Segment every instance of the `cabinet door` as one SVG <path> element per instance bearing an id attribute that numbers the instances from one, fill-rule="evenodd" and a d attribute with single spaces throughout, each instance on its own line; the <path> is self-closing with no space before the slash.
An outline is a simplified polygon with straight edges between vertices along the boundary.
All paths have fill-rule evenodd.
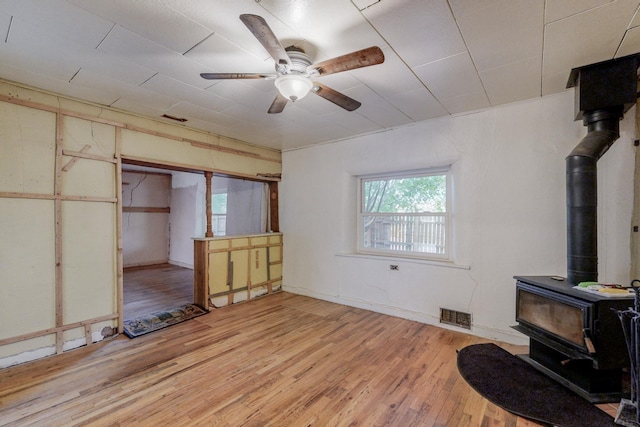
<path id="1" fill-rule="evenodd" d="M 231 284 L 231 291 L 246 289 L 249 282 L 249 272 L 247 267 L 249 260 L 249 250 L 245 249 L 243 250 L 235 250 L 230 253 L 230 261 L 233 265 L 229 268 L 232 273 Z"/>
<path id="2" fill-rule="evenodd" d="M 252 257 L 250 265 L 251 273 L 251 284 L 256 285 L 263 284 L 269 280 L 269 262 L 267 248 L 255 248 L 251 250 L 251 257 Z"/>
<path id="3" fill-rule="evenodd" d="M 273 246 L 269 248 L 269 262 L 270 260 L 269 271 L 270 271 L 269 278 L 271 280 L 277 280 L 281 278 L 282 274 L 282 259 L 281 255 L 282 251 L 282 246 Z"/>
<path id="4" fill-rule="evenodd" d="M 218 252 L 216 253 L 209 254 L 209 270 L 210 292 L 211 295 L 218 295 L 226 293 L 230 290 L 229 281 L 229 252 Z"/>

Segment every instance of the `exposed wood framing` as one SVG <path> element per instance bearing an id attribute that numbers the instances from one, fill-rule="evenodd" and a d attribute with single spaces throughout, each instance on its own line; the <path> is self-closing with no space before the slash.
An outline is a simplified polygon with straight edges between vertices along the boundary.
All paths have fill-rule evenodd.
<path id="1" fill-rule="evenodd" d="M 211 193 L 212 189 L 212 172 L 205 172 L 205 179 L 206 189 L 205 193 L 206 199 L 206 230 L 205 237 L 209 238 L 213 237 L 212 224 L 212 197 Z"/>
<path id="2" fill-rule="evenodd" d="M 171 174 L 169 173 L 158 172 L 152 171 L 131 170 L 129 170 L 123 169 L 122 172 L 124 173 L 131 174 L 150 175 L 154 175 L 167 177 L 171 177 Z"/>
<path id="3" fill-rule="evenodd" d="M 203 142 L 187 138 L 175 136 L 167 133 L 154 131 L 141 127 L 124 123 L 119 121 L 104 119 L 89 115 L 75 112 L 57 107 L 50 106 L 40 103 L 4 95 L 0 95 L 0 101 L 42 110 L 99 123 L 107 124 L 119 128 L 130 130 L 137 132 L 188 143 L 194 146 L 216 151 L 273 162 L 281 163 L 281 159 L 276 159 L 251 152 Z"/>
<path id="4" fill-rule="evenodd" d="M 208 305 L 208 298 L 214 298 L 227 295 L 227 304 L 234 304 L 234 294 L 245 291 L 247 292 L 247 299 L 251 299 L 251 289 L 266 286 L 268 295 L 273 292 L 273 284 L 282 281 L 282 274 L 277 277 L 271 277 L 271 266 L 282 264 L 283 254 L 283 236 L 279 234 L 275 235 L 245 236 L 231 236 L 227 238 L 226 247 L 213 249 L 208 248 L 210 240 L 200 239 L 194 240 L 194 295 L 206 295 L 205 301 Z M 247 251 L 247 280 L 246 285 L 234 289 L 230 270 L 227 274 L 227 284 L 229 290 L 213 294 L 209 293 L 209 284 L 211 280 L 209 276 L 209 258 L 211 254 L 222 253 L 228 253 L 231 260 L 231 252 Z M 252 262 L 256 262 L 256 271 L 263 262 L 267 264 L 267 280 L 259 283 L 252 283 Z M 279 260 L 271 262 L 269 251 L 274 248 L 279 248 Z M 233 239 L 247 239 L 248 245 L 233 246 Z M 264 259 L 252 256 L 261 249 L 266 249 L 266 254 Z M 263 239 L 267 238 L 267 243 L 254 244 L 253 241 L 257 239 Z M 270 240 L 276 236 L 280 237 L 277 242 Z"/>
<path id="5" fill-rule="evenodd" d="M 53 334 L 61 334 L 65 331 L 77 328 L 95 324 L 115 319 L 119 316 L 116 313 L 69 324 L 58 327 L 49 328 L 3 339 L 0 339 L 0 346 L 11 344 L 30 339 L 37 338 Z"/>
<path id="6" fill-rule="evenodd" d="M 238 178 L 268 183 L 272 205 L 275 190 L 275 207 L 271 206 L 271 231 L 279 231 L 277 210 L 277 183 L 280 179 L 280 174 L 268 174 L 250 175 L 219 169 L 207 169 L 176 163 L 151 162 L 147 159 L 123 156 L 121 150 L 123 129 L 186 143 L 199 148 L 276 163 L 282 163 L 279 159 L 252 152 L 176 136 L 162 132 L 154 131 L 115 120 L 106 119 L 65 109 L 11 96 L 0 95 L 0 101 L 49 112 L 56 114 L 56 136 L 54 189 L 53 194 L 44 194 L 21 192 L 0 192 L 0 198 L 8 198 L 50 200 L 54 201 L 55 267 L 55 326 L 42 330 L 3 339 L 0 339 L 0 346 L 55 334 L 56 353 L 63 353 L 64 332 L 78 328 L 83 328 L 87 346 L 92 344 L 92 325 L 102 322 L 116 320 L 118 327 L 118 333 L 123 333 L 123 263 L 122 212 L 156 212 L 169 213 L 168 208 L 148 208 L 144 207 L 122 208 L 122 163 L 159 167 L 159 165 L 175 170 Z M 63 201 L 74 201 L 108 203 L 115 203 L 116 226 L 117 312 L 112 314 L 65 325 L 63 301 L 63 206 Z M 62 195 L 62 175 L 73 167 L 81 159 L 86 159 L 114 164 L 116 171 L 115 176 L 116 194 L 112 197 Z M 64 150 L 64 117 L 71 117 L 115 127 L 115 157 L 102 156 L 89 153 L 91 146 L 85 145 L 78 151 Z M 195 302 L 207 308 L 209 303 L 209 274 L 208 268 L 199 272 L 194 269 L 194 285 L 199 287 L 199 294 L 194 290 Z M 194 261 L 200 260 L 200 264 L 208 264 L 208 241 L 194 241 L 202 245 L 196 252 Z M 272 283 L 279 281 L 280 277 L 268 280 L 268 293 L 272 291 Z M 263 247 L 269 248 L 276 245 L 258 245 L 254 246 L 250 244 L 247 249 Z M 251 271 L 249 268 L 247 290 L 250 299 L 250 281 Z M 282 261 L 282 236 L 280 236 L 280 257 Z M 233 304 L 233 294 L 229 293 L 229 302 Z M 72 158 L 63 165 L 64 156 Z M 266 259 L 269 266 L 282 262 L 271 263 Z M 263 286 L 262 282 L 253 286 Z M 137 171 L 126 171 L 132 173 Z"/>
<path id="7" fill-rule="evenodd" d="M 116 249 L 117 289 L 116 293 L 117 297 L 117 311 L 118 315 L 117 326 L 118 333 L 123 334 L 123 329 L 124 315 L 123 311 L 124 299 L 123 252 L 122 207 L 122 170 L 121 147 L 121 128 L 115 128 L 115 157 L 117 161 L 115 177 L 116 177 L 116 184 L 115 195 L 117 199 L 116 212 Z"/>
<path id="8" fill-rule="evenodd" d="M 100 202 L 101 203 L 117 203 L 117 198 L 104 197 L 82 196 L 48 194 L 26 193 L 0 192 L 0 198 L 12 198 L 35 199 L 55 200 L 66 201 Z"/>
<path id="9" fill-rule="evenodd" d="M 77 151 L 63 150 L 62 153 L 63 155 L 76 158 L 81 158 L 93 160 L 106 162 L 113 163 L 117 163 L 117 159 L 104 156 L 96 155 L 88 153 L 82 151 Z"/>
<path id="10" fill-rule="evenodd" d="M 64 324 L 63 313 L 63 258 L 62 237 L 63 229 L 61 192 L 62 180 L 62 162 L 63 132 L 64 116 L 59 113 L 56 116 L 56 151 L 55 166 L 54 193 L 56 197 L 54 202 L 55 216 L 55 324 L 56 328 L 60 328 Z M 56 353 L 63 353 L 64 334 L 62 329 L 56 330 Z"/>
<path id="11" fill-rule="evenodd" d="M 66 172 L 70 170 L 77 162 L 79 158 L 80 157 L 76 156 L 71 159 L 62 169 L 62 171 Z M 84 145 L 80 151 L 80 153 L 85 153 L 92 148 L 91 147 L 90 145 Z M 64 151 L 63 149 L 63 153 L 64 155 Z"/>
<path id="12" fill-rule="evenodd" d="M 92 329 L 90 324 L 86 324 L 84 325 L 85 341 L 87 346 L 89 346 L 93 344 L 92 333 Z"/>
<path id="13" fill-rule="evenodd" d="M 122 212 L 125 213 L 170 213 L 170 207 L 138 207 L 124 206 L 122 208 Z"/>
<path id="14" fill-rule="evenodd" d="M 86 114 L 76 112 L 36 102 L 4 95 L 0 95 L 0 101 L 50 112 L 76 118 L 82 119 L 93 122 L 110 125 L 117 127 L 125 127 L 125 123 L 117 121 L 110 120 Z"/>
<path id="15" fill-rule="evenodd" d="M 269 196 L 270 200 L 269 204 L 270 230 L 276 232 L 280 232 L 279 225 L 279 221 L 278 190 L 278 182 L 268 182 L 269 190 Z"/>
<path id="16" fill-rule="evenodd" d="M 195 168 L 189 165 L 174 162 L 158 161 L 148 161 L 150 160 L 126 155 L 122 155 L 123 163 L 149 167 L 159 167 L 178 171 L 194 173 L 212 172 L 215 176 L 222 176 L 236 178 L 242 178 L 253 181 L 264 182 L 279 181 L 279 178 L 258 177 L 255 175 L 246 174 L 214 168 L 209 168 L 201 167 Z"/>
<path id="17" fill-rule="evenodd" d="M 120 197 L 103 197 L 62 195 L 62 179 L 63 173 L 69 171 L 79 159 L 87 159 L 112 163 L 115 167 L 120 161 L 119 156 L 115 159 L 103 156 L 92 155 L 86 152 L 92 147 L 86 145 L 79 151 L 64 150 L 64 123 L 66 115 L 101 123 L 106 121 L 83 115 L 67 114 L 58 109 L 52 109 L 42 108 L 47 111 L 52 111 L 56 113 L 55 144 L 55 169 L 53 194 L 24 193 L 16 192 L 0 192 L 0 198 L 10 198 L 44 200 L 52 200 L 54 204 L 54 232 L 55 240 L 54 244 L 55 272 L 54 282 L 55 292 L 55 326 L 50 328 L 0 340 L 0 346 L 49 335 L 55 334 L 55 350 L 57 355 L 64 351 L 64 332 L 76 328 L 83 328 L 87 346 L 93 344 L 91 328 L 93 324 L 116 319 L 120 329 L 122 324 L 121 314 L 121 302 L 119 312 L 109 315 L 70 324 L 65 324 L 64 313 L 64 287 L 63 266 L 64 260 L 63 235 L 63 201 L 73 201 L 107 203 L 120 203 Z M 121 259 L 122 245 L 120 240 L 118 245 L 120 257 L 118 264 L 118 270 L 119 282 L 122 278 L 122 264 Z M 41 105 L 34 106 L 29 102 L 13 102 L 20 105 L 37 108 Z M 120 128 L 116 126 L 116 146 L 119 151 L 119 134 Z M 73 158 L 63 165 L 64 157 L 69 156 Z M 118 170 L 115 175 L 117 180 L 122 181 Z M 121 218 L 116 224 L 121 226 Z M 121 238 L 121 230 L 117 233 Z M 119 298 L 123 293 L 119 291 Z M 121 209 L 116 209 L 119 214 Z"/>
<path id="18" fill-rule="evenodd" d="M 194 268 L 194 303 L 203 308 L 208 310 L 209 306 L 208 300 L 209 296 L 209 287 L 208 256 L 207 250 L 208 242 L 201 240 L 194 240 L 194 266 L 206 266 L 206 268 Z"/>

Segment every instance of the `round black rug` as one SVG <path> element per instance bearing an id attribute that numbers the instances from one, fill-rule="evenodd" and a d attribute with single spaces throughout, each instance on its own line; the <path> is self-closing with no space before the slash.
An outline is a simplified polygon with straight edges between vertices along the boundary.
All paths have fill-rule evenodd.
<path id="1" fill-rule="evenodd" d="M 615 426 L 614 419 L 589 402 L 540 372 L 521 359 L 492 343 L 472 345 L 459 350 L 457 358 L 458 370 L 467 383 L 486 399 L 508 411 L 522 417 L 548 424 L 565 427 L 600 427 Z"/>

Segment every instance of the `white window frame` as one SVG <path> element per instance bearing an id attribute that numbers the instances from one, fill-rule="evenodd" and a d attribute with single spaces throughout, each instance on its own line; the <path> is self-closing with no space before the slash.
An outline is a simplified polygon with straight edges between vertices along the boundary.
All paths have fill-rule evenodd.
<path id="1" fill-rule="evenodd" d="M 394 257 L 409 258 L 442 261 L 451 261 L 452 245 L 452 200 L 453 196 L 452 189 L 453 187 L 452 182 L 451 165 L 441 167 L 417 170 L 383 173 L 357 176 L 357 239 L 356 250 L 358 254 L 379 255 Z M 432 175 L 445 175 L 446 179 L 446 212 L 442 214 L 445 222 L 445 243 L 444 253 L 403 251 L 398 250 L 364 247 L 364 228 L 363 224 L 365 216 L 389 216 L 389 213 L 383 213 L 379 214 L 368 212 L 364 212 L 364 182 L 372 180 L 396 179 L 421 177 Z M 406 216 L 421 215 L 423 214 L 401 214 Z"/>

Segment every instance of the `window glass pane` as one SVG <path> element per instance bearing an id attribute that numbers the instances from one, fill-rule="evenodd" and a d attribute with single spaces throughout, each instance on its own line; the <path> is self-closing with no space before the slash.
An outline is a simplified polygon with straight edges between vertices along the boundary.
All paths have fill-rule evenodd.
<path id="1" fill-rule="evenodd" d="M 431 175 L 429 176 L 381 179 L 371 179 L 363 181 L 363 212 L 399 213 L 424 212 L 446 212 L 446 175 Z"/>
<path id="2" fill-rule="evenodd" d="M 212 194 L 212 212 L 215 214 L 226 214 L 227 208 L 227 193 L 222 193 L 220 194 Z"/>
<path id="3" fill-rule="evenodd" d="M 359 250 L 370 253 L 399 254 L 415 257 L 433 257 L 446 260 L 449 256 L 448 235 L 450 231 L 449 216 L 447 210 L 449 194 L 447 194 L 449 174 L 448 170 L 431 171 L 391 174 L 381 176 L 360 178 L 361 183 L 358 243 Z"/>

